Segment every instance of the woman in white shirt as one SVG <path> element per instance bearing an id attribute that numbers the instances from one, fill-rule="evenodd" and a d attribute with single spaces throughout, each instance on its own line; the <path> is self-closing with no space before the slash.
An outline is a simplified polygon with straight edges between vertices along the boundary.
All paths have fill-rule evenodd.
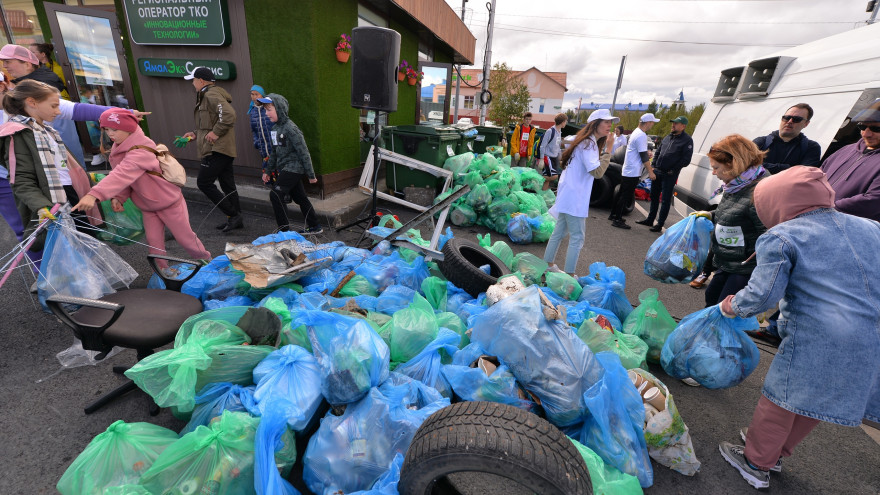
<path id="1" fill-rule="evenodd" d="M 590 199 L 594 178 L 602 176 L 608 164 L 607 156 L 600 164 L 600 157 L 603 153 L 611 153 L 614 140 L 608 138 L 612 125 L 618 122 L 618 118 L 612 116 L 608 110 L 602 109 L 593 112 L 589 117 L 586 126 L 579 131 L 571 145 L 563 152 L 560 166 L 562 170 L 557 191 L 557 201 L 549 211 L 557 220 L 556 226 L 547 244 L 543 260 L 550 264 L 550 271 L 562 271 L 554 264 L 560 241 L 568 234 L 569 239 L 564 268 L 565 272 L 574 276 L 580 252 L 584 242 L 585 220 L 588 216 Z"/>

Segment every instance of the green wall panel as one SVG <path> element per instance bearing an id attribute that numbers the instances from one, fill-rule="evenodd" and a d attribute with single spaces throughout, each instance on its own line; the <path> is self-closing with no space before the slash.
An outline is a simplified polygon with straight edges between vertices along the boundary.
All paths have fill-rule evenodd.
<path id="1" fill-rule="evenodd" d="M 417 124 L 415 113 L 418 96 L 417 90 L 418 86 L 409 86 L 405 80 L 398 83 L 398 107 L 397 112 L 390 114 L 388 121 L 389 125 L 408 125 Z M 412 66 L 417 66 L 418 62 L 418 36 L 399 23 L 391 21 L 389 27 L 401 34 L 400 60 L 406 60 Z"/>

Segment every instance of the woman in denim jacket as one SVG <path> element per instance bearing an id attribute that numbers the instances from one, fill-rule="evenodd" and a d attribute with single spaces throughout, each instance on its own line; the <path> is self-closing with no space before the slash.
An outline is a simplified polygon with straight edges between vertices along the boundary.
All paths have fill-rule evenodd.
<path id="1" fill-rule="evenodd" d="M 754 190 L 754 200 L 760 220 L 770 229 L 756 242 L 757 263 L 747 287 L 721 302 L 721 310 L 727 316 L 748 317 L 770 309 L 781 299 L 778 326 L 781 343 L 764 381 L 763 394 L 756 407 L 750 427 L 741 431 L 745 447 L 724 442 L 719 446 L 723 456 L 756 488 L 769 487 L 769 470 L 781 471 L 781 457 L 787 457 L 820 421 L 857 427 L 864 418 L 880 422 L 880 282 L 880 266 L 876 261 L 876 254 L 880 249 L 880 223 L 838 212 L 834 208 L 835 195 L 823 172 L 813 167 L 797 166 L 761 181 Z"/>

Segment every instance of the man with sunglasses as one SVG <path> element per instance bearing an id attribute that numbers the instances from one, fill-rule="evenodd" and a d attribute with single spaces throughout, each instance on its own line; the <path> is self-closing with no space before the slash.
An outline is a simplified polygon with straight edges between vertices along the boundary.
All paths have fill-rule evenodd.
<path id="1" fill-rule="evenodd" d="M 862 139 L 840 149 L 825 160 L 821 167 L 835 193 L 835 208 L 842 212 L 874 220 L 880 222 L 880 99 L 876 99 L 871 105 L 854 116 L 852 121 L 860 132 Z"/>
<path id="2" fill-rule="evenodd" d="M 807 103 L 799 103 L 787 109 L 781 119 L 779 130 L 752 140 L 761 151 L 768 151 L 762 166 L 772 174 L 775 174 L 796 165 L 801 165 L 818 167 L 820 162 L 821 148 L 818 143 L 807 138 L 802 132 L 804 128 L 808 126 L 813 115 L 813 109 Z"/>

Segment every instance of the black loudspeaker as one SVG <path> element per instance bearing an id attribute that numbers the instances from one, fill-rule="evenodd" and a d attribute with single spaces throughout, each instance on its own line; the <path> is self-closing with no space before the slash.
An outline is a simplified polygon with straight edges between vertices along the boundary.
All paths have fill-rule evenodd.
<path id="1" fill-rule="evenodd" d="M 397 66 L 399 58 L 401 35 L 395 31 L 386 28 L 365 26 L 352 29 L 352 66 L 351 107 L 361 108 L 394 113 L 397 109 L 398 90 L 397 83 Z"/>

